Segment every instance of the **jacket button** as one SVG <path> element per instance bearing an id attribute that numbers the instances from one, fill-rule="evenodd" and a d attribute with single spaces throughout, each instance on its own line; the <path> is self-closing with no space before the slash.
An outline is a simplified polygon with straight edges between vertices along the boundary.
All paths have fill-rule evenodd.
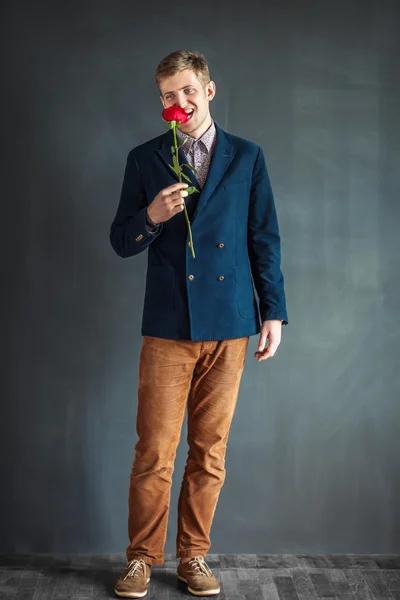
<path id="1" fill-rule="evenodd" d="M 192 274 L 188 276 L 188 278 L 189 280 L 193 280 L 194 278 L 194 274 L 193 276 Z"/>
<path id="2" fill-rule="evenodd" d="M 218 244 L 218 246 L 219 248 L 223 248 L 224 246 L 224 242 L 223 244 L 222 242 Z"/>
<path id="3" fill-rule="evenodd" d="M 224 280 L 224 276 L 222 275 L 221 274 L 218 278 L 219 282 L 220 281 Z"/>

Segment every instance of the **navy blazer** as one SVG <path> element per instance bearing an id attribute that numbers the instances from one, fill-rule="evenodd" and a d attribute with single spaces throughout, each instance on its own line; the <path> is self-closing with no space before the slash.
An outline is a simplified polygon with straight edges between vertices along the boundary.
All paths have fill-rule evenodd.
<path id="1" fill-rule="evenodd" d="M 162 189 L 180 180 L 168 165 L 172 163 L 173 134 L 171 130 L 132 149 L 128 154 L 119 204 L 110 231 L 111 246 L 120 257 L 132 257 L 149 248 L 141 334 L 170 339 L 203 340 L 220 340 L 254 335 L 260 333 L 260 320 L 281 319 L 288 324 L 283 276 L 280 265 L 281 254 L 279 229 L 270 181 L 261 147 L 252 142 L 224 131 L 214 121 L 216 129 L 216 141 L 207 177 L 202 191 L 191 169 L 184 167 L 185 172 L 200 192 L 185 198 L 191 225 L 195 258 L 191 252 L 184 210 L 162 224 L 155 235 L 148 232 L 146 224 L 146 208 Z M 179 147 L 179 165 L 188 161 Z M 255 296 L 252 278 L 259 301 L 259 307 Z"/>

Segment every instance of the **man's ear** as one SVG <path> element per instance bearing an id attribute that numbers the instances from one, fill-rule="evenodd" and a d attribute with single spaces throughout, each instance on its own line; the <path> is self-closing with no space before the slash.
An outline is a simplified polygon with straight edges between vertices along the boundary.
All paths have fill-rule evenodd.
<path id="1" fill-rule="evenodd" d="M 211 81 L 209 83 L 210 88 L 209 89 L 211 88 L 212 93 L 212 97 L 209 97 L 209 101 L 210 101 L 214 98 L 216 91 L 216 87 L 215 82 Z M 211 87 L 210 85 L 211 83 Z"/>

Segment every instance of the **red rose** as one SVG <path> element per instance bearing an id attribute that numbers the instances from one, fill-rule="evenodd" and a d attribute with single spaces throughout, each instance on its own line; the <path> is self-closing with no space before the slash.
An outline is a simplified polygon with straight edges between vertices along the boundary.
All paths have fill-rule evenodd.
<path id="1" fill-rule="evenodd" d="M 188 115 L 180 106 L 172 106 L 163 110 L 162 115 L 163 120 L 168 123 L 169 127 L 173 132 L 173 138 L 174 144 L 171 148 L 171 150 L 173 161 L 173 165 L 168 165 L 182 183 L 182 178 L 186 179 L 190 184 L 191 180 L 183 171 L 181 167 L 185 166 L 191 169 L 195 174 L 197 171 L 193 166 L 188 163 L 179 166 L 178 153 L 179 149 L 177 139 L 176 131 L 178 123 L 184 123 L 188 121 Z M 189 217 L 188 216 L 185 201 L 183 205 L 185 217 L 187 223 L 190 239 L 189 244 L 193 258 L 195 258 L 194 248 Z M 194 186 L 189 186 L 186 190 L 189 195 L 200 191 Z M 188 138 L 188 136 L 182 144 L 182 146 Z"/>
<path id="2" fill-rule="evenodd" d="M 181 108 L 177 106 L 171 106 L 163 110 L 162 114 L 162 118 L 167 122 L 175 121 L 184 123 L 188 120 L 188 116 L 186 112 Z"/>

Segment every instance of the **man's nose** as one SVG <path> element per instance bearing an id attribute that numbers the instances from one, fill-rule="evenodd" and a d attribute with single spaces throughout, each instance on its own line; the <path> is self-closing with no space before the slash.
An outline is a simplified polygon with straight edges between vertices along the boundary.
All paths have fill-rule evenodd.
<path id="1" fill-rule="evenodd" d="M 187 101 L 185 97 L 182 97 L 177 99 L 176 104 L 177 106 L 184 109 L 187 105 Z"/>

